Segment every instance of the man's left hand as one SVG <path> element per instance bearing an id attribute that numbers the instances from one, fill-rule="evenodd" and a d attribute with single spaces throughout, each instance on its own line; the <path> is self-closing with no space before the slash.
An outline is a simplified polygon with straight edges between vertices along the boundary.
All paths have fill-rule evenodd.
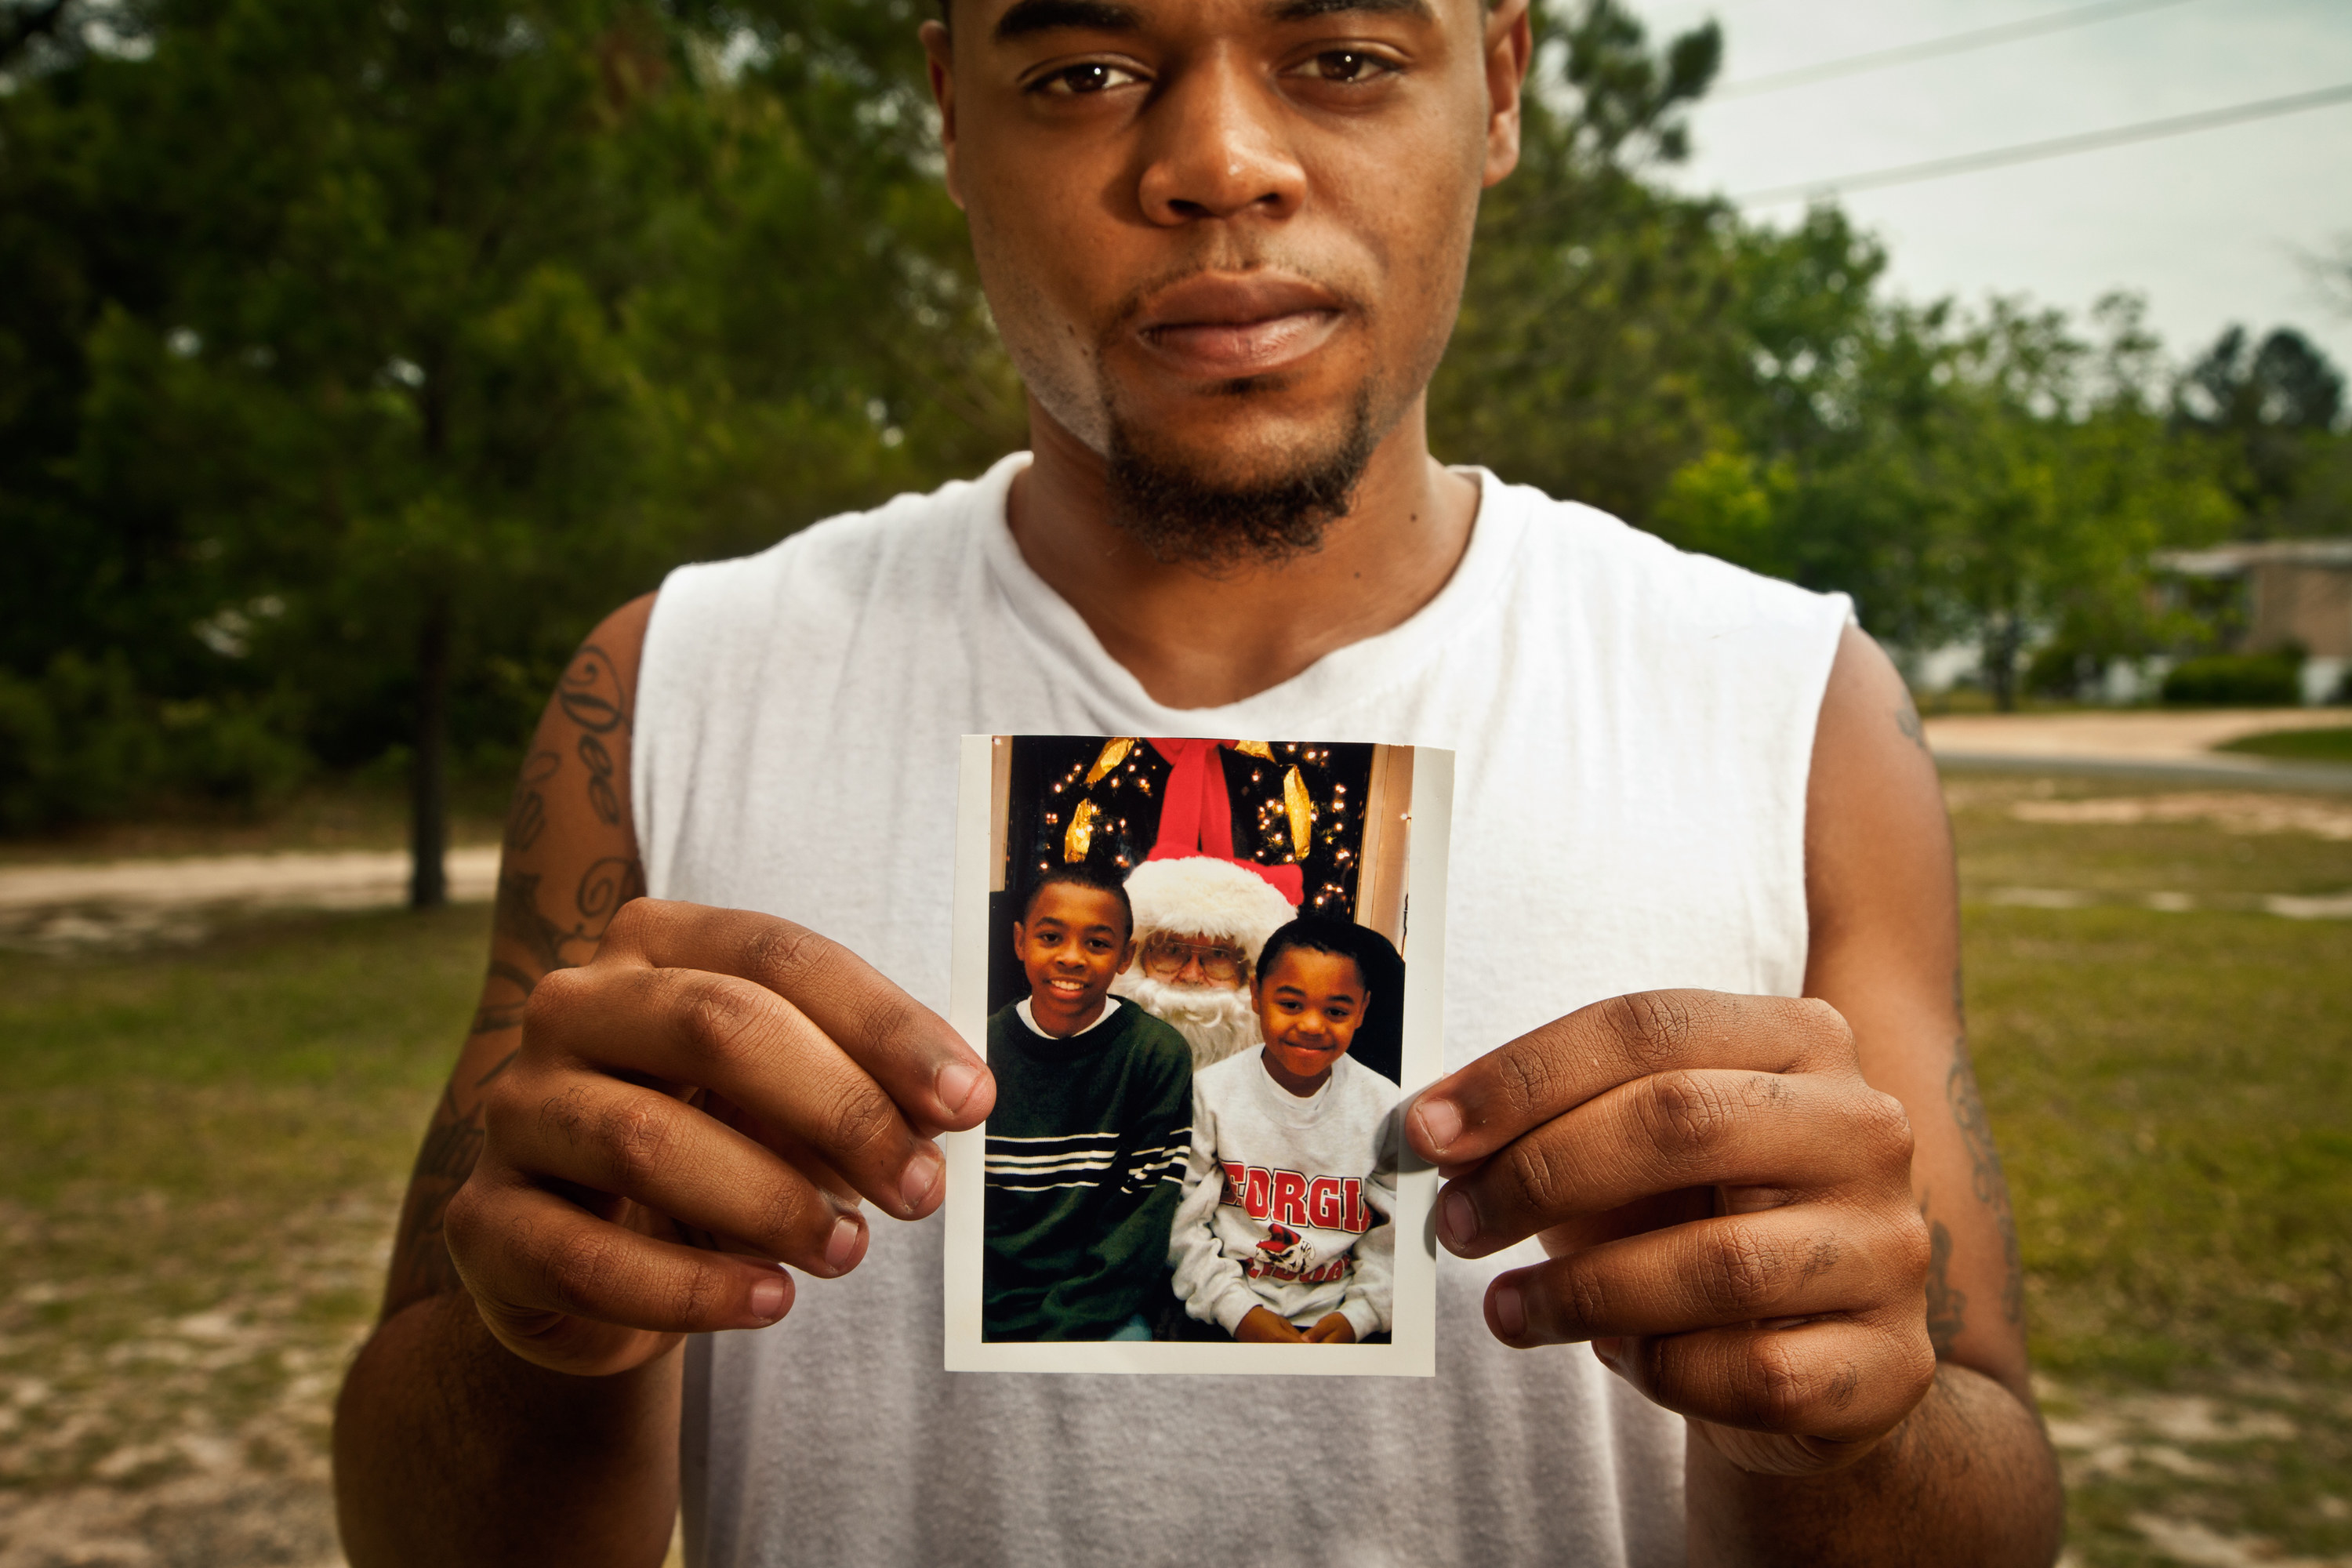
<path id="1" fill-rule="evenodd" d="M 1864 1081 L 1851 1032 L 1836 1010 L 1821 1002 L 1675 990 L 1599 1003 L 1506 1045 L 1423 1093 L 1407 1121 L 1411 1145 L 1441 1170 L 1436 1230 L 1451 1252 L 1477 1258 L 1538 1235 L 1552 1260 L 1498 1275 L 1485 1298 L 1488 1326 L 1516 1348 L 1590 1340 L 1602 1361 L 1655 1402 L 1692 1418 L 1695 1432 L 1747 1471 L 1795 1475 L 1833 1470 L 1860 1458 L 1920 1404 L 1936 1373 L 1924 1302 L 1930 1239 L 1911 1192 L 1912 1132 L 1901 1103 Z"/>

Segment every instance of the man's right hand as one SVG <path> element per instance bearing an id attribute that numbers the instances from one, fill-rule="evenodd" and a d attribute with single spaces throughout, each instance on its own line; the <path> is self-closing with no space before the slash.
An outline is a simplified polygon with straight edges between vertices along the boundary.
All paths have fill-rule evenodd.
<path id="1" fill-rule="evenodd" d="M 490 1332 L 519 1357 L 560 1372 L 599 1376 L 644 1365 L 688 1332 L 766 1327 L 786 1314 L 795 1291 L 783 1264 L 828 1279 L 854 1268 L 869 1245 L 861 1198 L 898 1219 L 920 1219 L 942 1200 L 945 1163 L 932 1134 L 976 1126 L 992 1109 L 994 1088 L 984 1063 L 945 1022 L 841 946 L 780 918 L 641 899 L 620 910 L 590 963 L 548 973 L 530 994 L 519 1056 L 485 1088 L 483 1152 L 446 1214 L 447 1247 Z"/>

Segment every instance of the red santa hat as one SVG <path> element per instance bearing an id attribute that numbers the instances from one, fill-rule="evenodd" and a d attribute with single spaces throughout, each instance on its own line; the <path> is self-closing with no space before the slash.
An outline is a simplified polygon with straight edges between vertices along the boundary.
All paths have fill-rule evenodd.
<path id="1" fill-rule="evenodd" d="M 1265 866 L 1238 858 L 1234 854 L 1232 815 L 1219 752 L 1232 741 L 1188 738 L 1150 738 L 1148 743 L 1171 763 L 1156 844 L 1126 882 L 1139 940 L 1159 931 L 1234 942 L 1253 966 L 1266 940 L 1293 916 L 1304 892 L 1301 868 L 1296 865 Z"/>

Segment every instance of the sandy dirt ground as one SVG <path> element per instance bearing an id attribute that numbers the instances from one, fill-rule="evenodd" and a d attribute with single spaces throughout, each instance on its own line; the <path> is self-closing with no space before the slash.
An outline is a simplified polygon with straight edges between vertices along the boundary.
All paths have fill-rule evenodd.
<path id="1" fill-rule="evenodd" d="M 405 900 L 411 863 L 404 852 L 341 851 L 152 858 L 0 868 L 0 944 L 45 951 L 146 946 L 198 941 L 224 911 L 277 908 L 357 909 L 396 906 Z M 488 901 L 495 890 L 499 851 L 495 846 L 453 848 L 446 860 L 451 897 L 457 902 Z"/>
<path id="2" fill-rule="evenodd" d="M 2267 765 L 2260 758 L 2212 754 L 2212 748 L 2253 734 L 2294 729 L 2344 728 L 2352 719 L 2343 709 L 2284 709 L 2181 712 L 2133 710 L 2023 714 L 1971 714 L 1927 718 L 1924 726 L 1931 748 L 1939 754 L 2031 759 L 2077 758 L 2121 762 L 2168 762 L 2238 764 L 2255 771 Z"/>

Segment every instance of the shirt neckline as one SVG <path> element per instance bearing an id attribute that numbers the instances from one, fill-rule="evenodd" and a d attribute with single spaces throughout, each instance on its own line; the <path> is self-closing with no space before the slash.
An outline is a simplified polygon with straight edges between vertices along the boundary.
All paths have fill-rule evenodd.
<path id="1" fill-rule="evenodd" d="M 1078 1039 L 1108 1022 L 1119 1008 L 1122 999 L 1115 995 L 1106 995 L 1104 1008 L 1092 1022 L 1069 1036 L 1055 1037 L 1039 1028 L 1034 1020 L 1031 996 L 1024 996 L 1015 1003 L 1016 1016 L 1034 1035 L 1042 1039 L 1059 1044 Z"/>
<path id="2" fill-rule="evenodd" d="M 1010 531 L 1008 506 L 1012 482 L 1032 459 L 1020 451 L 1000 460 L 973 487 L 983 562 L 1022 633 L 1060 674 L 1111 703 L 1105 728 L 1147 734 L 1249 734 L 1294 723 L 1302 711 L 1321 715 L 1359 705 L 1418 671 L 1455 632 L 1475 619 L 1504 585 L 1530 520 L 1519 488 L 1505 485 L 1483 467 L 1455 468 L 1480 485 L 1480 502 L 1467 547 L 1450 577 L 1431 600 L 1397 626 L 1328 652 L 1303 672 L 1238 702 L 1202 709 L 1176 709 L 1155 701 L 1129 670 L 1108 653 L 1082 616 L 1027 563 Z"/>
<path id="3" fill-rule="evenodd" d="M 1295 1126 L 1307 1127 L 1318 1120 L 1324 1104 L 1349 1065 L 1349 1058 L 1344 1055 L 1334 1060 L 1332 1072 L 1311 1096 L 1297 1097 L 1272 1078 L 1264 1062 L 1264 1044 L 1250 1048 L 1251 1076 L 1255 1079 L 1262 1108 L 1277 1120 Z"/>

